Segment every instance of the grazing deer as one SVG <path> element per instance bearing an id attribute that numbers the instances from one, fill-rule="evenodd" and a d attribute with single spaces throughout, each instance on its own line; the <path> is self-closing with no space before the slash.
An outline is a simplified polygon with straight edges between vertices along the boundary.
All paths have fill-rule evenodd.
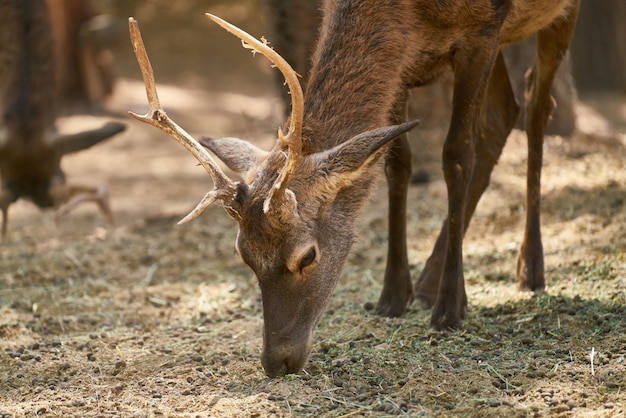
<path id="1" fill-rule="evenodd" d="M 519 112 L 500 50 L 501 46 L 524 39 L 537 31 L 537 58 L 528 76 L 526 128 L 529 136 L 527 223 L 518 263 L 520 287 L 536 290 L 544 287 L 542 246 L 539 229 L 539 203 L 543 132 L 552 107 L 549 89 L 555 72 L 568 47 L 578 9 L 578 0 L 458 0 L 442 2 L 413 0 L 326 0 L 321 31 L 304 96 L 294 71 L 268 45 L 214 16 L 208 17 L 244 41 L 245 45 L 265 55 L 284 74 L 292 97 L 292 111 L 286 136 L 279 130 L 277 143 L 269 153 L 243 140 L 230 138 L 195 140 L 169 119 L 160 106 L 150 65 L 135 21 L 131 18 L 131 37 L 144 78 L 150 107 L 146 116 L 132 115 L 165 131 L 192 152 L 214 180 L 215 186 L 181 223 L 191 220 L 213 203 L 219 203 L 239 225 L 236 249 L 258 278 L 263 300 L 264 334 L 261 361 L 267 375 L 274 376 L 300 371 L 311 349 L 313 331 L 331 297 L 354 237 L 355 223 L 375 179 L 378 160 L 384 159 L 389 192 L 389 247 L 383 290 L 376 309 L 381 315 L 400 316 L 414 297 L 407 258 L 405 214 L 411 160 L 406 133 L 418 123 L 406 121 L 407 88 L 433 82 L 450 68 L 454 75 L 452 119 L 443 149 L 443 169 L 448 191 L 448 218 L 425 270 L 415 286 L 415 296 L 434 306 L 430 325 L 435 329 L 457 329 L 467 309 L 462 260 L 462 237 Z M 207 147 L 244 179 L 234 183 L 222 172 L 202 146 Z"/>
<path id="2" fill-rule="evenodd" d="M 108 203 L 108 196 L 104 187 L 97 188 L 67 184 L 60 163 L 64 155 L 85 149 L 124 130 L 125 126 L 119 123 L 109 123 L 98 129 L 70 135 L 59 135 L 55 128 L 56 99 L 54 42 L 46 3 L 42 0 L 0 0 L 0 112 L 0 176 L 1 180 L 0 197 L 0 209 L 2 213 L 2 237 L 6 236 L 8 221 L 8 207 L 20 198 L 28 198 L 41 208 L 56 207 L 58 216 L 68 212 L 83 201 L 96 201 L 108 222 L 113 223 L 113 216 Z"/>

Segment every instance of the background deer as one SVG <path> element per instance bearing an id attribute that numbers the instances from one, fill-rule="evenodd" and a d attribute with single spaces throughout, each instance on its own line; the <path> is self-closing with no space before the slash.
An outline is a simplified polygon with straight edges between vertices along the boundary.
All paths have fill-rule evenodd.
<path id="1" fill-rule="evenodd" d="M 0 209 L 2 213 L 2 236 L 6 236 L 9 206 L 20 198 L 30 199 L 41 208 L 55 207 L 59 216 L 68 212 L 83 201 L 95 201 L 110 224 L 114 223 L 105 187 L 91 187 L 67 184 L 60 163 L 64 155 L 86 149 L 124 130 L 125 126 L 119 123 L 109 123 L 98 129 L 70 135 L 59 135 L 55 128 L 57 105 L 57 88 L 55 82 L 55 51 L 46 1 L 34 0 L 0 0 L 0 149 Z"/>
<path id="2" fill-rule="evenodd" d="M 133 115 L 166 131 L 193 153 L 213 178 L 215 186 L 181 223 L 192 219 L 213 203 L 219 203 L 239 225 L 236 249 L 256 274 L 262 292 L 264 320 L 263 366 L 269 377 L 299 371 L 306 362 L 312 342 L 313 330 L 328 304 L 354 237 L 357 218 L 375 178 L 377 162 L 384 160 L 389 193 L 389 247 L 383 290 L 377 306 L 378 314 L 400 316 L 414 296 L 409 270 L 406 245 L 406 201 L 411 162 L 406 132 L 417 124 L 406 121 L 407 88 L 435 82 L 446 70 L 454 73 L 452 121 L 444 144 L 443 169 L 448 191 L 448 218 L 422 275 L 415 285 L 415 296 L 433 307 L 431 324 L 434 329 L 456 329 L 466 314 L 467 302 L 464 284 L 462 248 L 463 236 L 478 201 L 489 182 L 490 173 L 519 114 L 500 48 L 537 32 L 537 58 L 528 76 L 526 126 L 529 139 L 527 221 L 518 263 L 520 288 L 538 290 L 544 287 L 543 260 L 539 222 L 540 181 L 543 132 L 553 106 L 549 92 L 552 78 L 568 46 L 578 9 L 577 0 L 459 0 L 452 2 L 327 0 L 324 6 L 324 19 L 304 96 L 295 73 L 275 51 L 215 16 L 208 16 L 267 57 L 283 72 L 291 93 L 292 111 L 286 136 L 279 129 L 279 140 L 269 153 L 236 138 L 194 140 L 165 115 L 158 102 L 152 72 L 135 24 L 131 20 L 131 34 L 146 85 L 151 110 L 145 116 Z M 244 179 L 237 183 L 226 177 L 202 146 L 206 146 Z"/>

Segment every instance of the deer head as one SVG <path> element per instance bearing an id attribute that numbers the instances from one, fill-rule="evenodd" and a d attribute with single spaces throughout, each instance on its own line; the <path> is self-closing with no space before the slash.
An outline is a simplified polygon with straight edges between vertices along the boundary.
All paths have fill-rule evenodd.
<path id="1" fill-rule="evenodd" d="M 41 208 L 53 207 L 57 209 L 57 215 L 61 216 L 85 201 L 96 201 L 109 224 L 114 225 L 113 215 L 108 203 L 108 196 L 104 188 L 95 188 L 66 184 L 65 175 L 61 168 L 61 160 L 63 156 L 86 149 L 125 130 L 125 125 L 117 122 L 109 122 L 99 128 L 74 134 L 58 135 L 51 126 L 29 129 L 24 129 L 24 121 L 20 121 L 16 124 L 9 118 L 5 118 L 6 124 L 0 128 L 0 175 L 2 179 L 0 187 L 0 210 L 2 214 L 2 238 L 6 237 L 8 222 L 8 207 L 20 198 L 27 198 Z M 33 127 L 27 120 L 26 126 Z"/>
<path id="2" fill-rule="evenodd" d="M 304 98 L 297 75 L 284 59 L 263 42 L 215 16 L 207 14 L 210 19 L 241 39 L 244 46 L 265 55 L 284 75 L 292 96 L 292 111 L 286 135 L 279 129 L 277 142 L 271 151 L 265 151 L 244 140 L 233 138 L 210 139 L 202 138 L 198 141 L 169 119 L 159 104 L 152 70 L 135 19 L 129 18 L 131 38 L 144 79 L 150 108 L 145 117 L 131 113 L 135 118 L 164 130 L 191 152 L 211 176 L 215 184 L 193 211 L 179 223 L 188 222 L 213 203 L 220 204 L 239 225 L 236 248 L 243 260 L 256 274 L 262 294 L 264 321 L 263 349 L 260 361 L 269 377 L 300 371 L 307 360 L 313 340 L 313 330 L 324 312 L 339 279 L 343 265 L 353 241 L 356 220 L 374 177 L 371 169 L 389 142 L 417 125 L 417 121 L 372 130 L 347 138 L 332 148 L 309 153 L 303 153 L 303 127 Z M 231 169 L 242 177 L 242 181 L 230 181 L 205 149 L 212 151 Z"/>

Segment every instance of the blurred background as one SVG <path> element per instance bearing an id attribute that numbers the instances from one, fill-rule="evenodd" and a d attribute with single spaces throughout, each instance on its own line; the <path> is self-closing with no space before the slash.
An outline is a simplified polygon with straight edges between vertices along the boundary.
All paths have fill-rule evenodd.
<path id="1" fill-rule="evenodd" d="M 204 15 L 207 10 L 221 15 L 259 35 L 264 33 L 264 24 L 260 2 L 248 0 L 238 2 L 195 0 L 180 2 L 141 0 L 108 0 L 100 1 L 76 0 L 48 0 L 63 67 L 61 74 L 62 97 L 70 110 L 79 110 L 83 105 L 97 110 L 103 100 L 112 93 L 115 80 L 119 78 L 138 79 L 140 75 L 129 39 L 127 18 L 132 16 L 138 19 L 155 72 L 158 83 L 175 84 L 180 87 L 191 87 L 223 90 L 235 86 L 254 94 L 266 94 L 272 87 L 267 81 L 272 69 L 257 60 L 249 60 L 243 65 L 239 65 L 242 60 L 249 57 L 233 38 L 208 20 Z"/>
<path id="2" fill-rule="evenodd" d="M 281 81 L 277 71 L 273 71 L 263 58 L 250 59 L 250 53 L 239 46 L 239 41 L 206 19 L 204 12 L 214 13 L 245 29 L 257 37 L 264 36 L 296 69 L 306 82 L 308 55 L 314 44 L 320 17 L 318 10 L 322 0 L 293 1 L 265 0 L 189 0 L 182 2 L 163 0 L 49 0 L 58 34 L 64 32 L 66 64 L 64 85 L 65 97 L 71 109 L 87 104 L 94 110 L 112 92 L 115 78 L 139 79 L 139 73 L 127 34 L 127 17 L 132 16 L 138 19 L 159 83 L 216 91 L 236 90 L 255 96 L 280 94 L 286 100 L 286 90 L 275 88 Z M 574 103 L 578 95 L 593 97 L 598 92 L 626 94 L 626 23 L 626 2 L 619 0 L 583 0 L 578 26 L 571 47 L 571 54 L 564 63 L 556 81 L 554 94 L 559 105 L 550 127 L 551 133 L 570 136 L 575 128 Z M 448 123 L 449 82 L 418 91 L 412 105 L 413 112 L 428 122 L 443 124 Z M 519 101 L 523 100 L 523 75 L 533 58 L 533 39 L 524 44 L 506 48 L 507 61 Z M 73 57 L 78 56 L 83 55 L 82 62 Z M 278 81 L 275 86 L 271 81 L 272 77 Z"/>
<path id="3" fill-rule="evenodd" d="M 128 183 L 129 176 L 139 179 L 143 174 L 133 155 L 141 155 L 151 176 L 165 185 L 173 175 L 168 168 L 184 178 L 188 186 L 198 178 L 196 172 L 188 171 L 172 156 L 180 151 L 174 141 L 154 142 L 151 137 L 162 135 L 151 128 L 145 130 L 127 116 L 128 109 L 143 114 L 147 108 L 144 88 L 128 35 L 128 16 L 138 20 L 155 75 L 162 104 L 174 120 L 194 135 L 224 136 L 229 135 L 247 138 L 268 149 L 275 140 L 276 128 L 284 122 L 290 99 L 281 74 L 264 58 L 241 47 L 240 41 L 207 19 L 204 13 L 211 12 L 244 29 L 256 37 L 266 37 L 272 46 L 288 60 L 306 83 L 310 52 L 314 46 L 321 17 L 319 10 L 322 0 L 185 0 L 46 0 L 50 6 L 60 60 L 59 85 L 65 115 L 86 114 L 116 116 L 128 121 L 129 132 L 111 144 L 116 165 L 125 167 L 123 172 L 112 172 L 103 147 L 97 163 L 85 162 L 95 179 L 106 178 L 113 187 L 116 207 L 133 211 L 138 203 L 126 196 L 133 196 L 146 203 L 142 210 L 151 211 L 164 204 L 150 203 L 154 197 L 145 180 Z M 552 88 L 558 105 L 548 125 L 548 134 L 559 135 L 565 145 L 577 132 L 591 138 L 626 134 L 626 24 L 626 3 L 622 0 L 583 0 L 578 24 L 568 57 L 564 60 Z M 422 183 L 441 179 L 441 147 L 450 118 L 451 80 L 450 76 L 442 82 L 413 91 L 409 110 L 412 116 L 423 120 L 420 129 L 411 133 L 411 141 L 419 151 L 413 154 L 414 183 Z M 505 56 L 518 101 L 523 102 L 524 76 L 534 57 L 534 39 L 505 48 Z M 177 202 L 172 212 L 189 205 L 189 190 L 167 190 L 171 194 L 163 197 L 166 202 Z M 65 119 L 60 128 L 71 130 L 84 119 Z M 80 169 L 81 159 L 67 161 Z M 590 151 L 566 151 L 578 155 Z M 205 183 L 196 186 L 204 191 Z"/>

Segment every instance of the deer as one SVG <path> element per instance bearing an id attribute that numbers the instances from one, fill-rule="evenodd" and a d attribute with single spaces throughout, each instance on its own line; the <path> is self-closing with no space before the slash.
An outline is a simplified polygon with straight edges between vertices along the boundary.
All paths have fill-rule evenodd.
<path id="1" fill-rule="evenodd" d="M 544 130 L 553 105 L 549 90 L 555 72 L 568 47 L 579 7 L 579 0 L 453 0 L 442 2 L 411 0 L 325 0 L 319 41 L 313 54 L 305 93 L 293 68 L 268 45 L 218 17 L 207 13 L 208 18 L 242 40 L 244 46 L 264 55 L 284 75 L 291 97 L 291 113 L 271 151 L 261 149 L 244 139 L 192 137 L 167 116 L 158 99 L 154 76 L 136 20 L 129 18 L 131 38 L 146 88 L 149 108 L 145 115 L 131 114 L 134 118 L 163 130 L 191 152 L 213 179 L 214 186 L 179 224 L 189 222 L 214 203 L 221 206 L 238 225 L 236 251 L 255 274 L 260 287 L 264 319 L 261 364 L 270 378 L 300 371 L 305 366 L 312 347 L 314 329 L 328 305 L 355 237 L 358 219 L 382 164 L 388 185 L 389 237 L 383 287 L 376 309 L 379 315 L 394 317 L 404 314 L 409 304 L 416 299 L 432 307 L 430 327 L 440 331 L 458 330 L 469 309 L 464 283 L 462 243 L 466 229 L 519 112 L 500 48 L 537 33 L 537 56 L 526 77 L 526 129 L 528 137 L 526 224 L 517 264 L 519 289 L 539 291 L 545 287 L 542 243 L 540 232 L 540 184 Z M 413 286 L 408 263 L 406 235 L 407 191 L 412 168 L 407 133 L 419 123 L 406 117 L 407 89 L 434 82 L 449 70 L 454 75 L 452 116 L 442 151 L 443 172 L 448 192 L 448 215 L 422 274 Z M 207 149 L 241 178 L 238 182 L 228 178 Z"/>
<path id="2" fill-rule="evenodd" d="M 9 206 L 21 198 L 26 198 L 42 209 L 54 208 L 58 219 L 83 202 L 91 201 L 97 203 L 104 217 L 111 226 L 115 224 L 106 186 L 93 187 L 66 183 L 66 177 L 61 167 L 61 159 L 66 155 L 86 149 L 123 131 L 126 125 L 116 122 L 109 122 L 97 129 L 70 134 L 59 134 L 56 128 L 57 90 L 55 80 L 56 58 L 49 13 L 45 0 L 0 0 L 0 112 L 0 209 L 2 213 L 2 239 L 7 235 Z"/>

